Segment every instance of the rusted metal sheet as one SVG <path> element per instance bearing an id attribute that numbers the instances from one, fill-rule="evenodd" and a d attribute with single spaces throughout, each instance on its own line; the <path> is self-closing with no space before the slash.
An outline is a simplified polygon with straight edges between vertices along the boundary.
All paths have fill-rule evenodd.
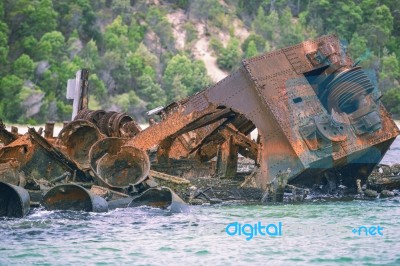
<path id="1" fill-rule="evenodd" d="M 50 180 L 67 172 L 71 173 L 77 181 L 88 181 L 92 178 L 86 174 L 78 165 L 62 152 L 44 138 L 39 135 L 34 129 L 29 129 L 27 133 L 8 145 L 0 149 L 0 157 L 2 161 L 17 161 L 20 165 L 19 170 L 25 173 L 26 177 L 32 179 L 41 179 Z"/>

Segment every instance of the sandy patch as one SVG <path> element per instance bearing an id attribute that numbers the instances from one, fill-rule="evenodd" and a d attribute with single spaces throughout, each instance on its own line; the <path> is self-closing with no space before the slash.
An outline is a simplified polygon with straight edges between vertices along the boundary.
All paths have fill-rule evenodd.
<path id="1" fill-rule="evenodd" d="M 166 15 L 169 22 L 172 26 L 172 29 L 175 41 L 175 48 L 179 50 L 183 50 L 185 46 L 186 32 L 183 28 L 183 27 L 187 20 L 186 21 L 186 16 L 183 9 L 178 9 L 173 12 Z"/>

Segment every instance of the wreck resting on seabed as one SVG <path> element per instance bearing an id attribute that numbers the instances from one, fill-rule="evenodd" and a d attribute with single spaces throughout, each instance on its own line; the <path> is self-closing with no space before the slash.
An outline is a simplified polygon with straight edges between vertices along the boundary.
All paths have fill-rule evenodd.
<path id="1" fill-rule="evenodd" d="M 216 202 L 227 199 L 282 201 L 284 193 L 289 190 L 301 200 L 305 195 L 305 188 L 325 187 L 328 193 L 343 187 L 361 193 L 360 189 L 400 132 L 380 101 L 380 93 L 367 73 L 353 62 L 337 37 L 328 35 L 249 59 L 245 59 L 239 69 L 213 86 L 178 102 L 148 112 L 149 116 L 159 116 L 156 123 L 152 117 L 149 127 L 143 130 L 128 114 L 100 110 L 88 111 L 88 71 L 82 69 L 75 80 L 69 80 L 68 98 L 74 99 L 73 121 L 65 125 L 58 137 L 53 137 L 53 123 L 47 123 L 43 134 L 32 129 L 23 136 L 7 131 L 3 125 L 0 129 L 0 179 L 5 188 L 18 194 L 20 189 L 28 189 L 32 205 L 40 203 L 48 208 L 101 211 L 116 207 L 147 205 L 183 210 L 184 203 L 181 198 L 191 203 Z M 9 213 L 10 197 L 0 197 L 1 214 Z M 238 165 L 243 166 L 244 162 L 250 162 L 247 173 L 238 173 Z M 256 141 L 251 138 L 251 132 L 257 132 Z"/>

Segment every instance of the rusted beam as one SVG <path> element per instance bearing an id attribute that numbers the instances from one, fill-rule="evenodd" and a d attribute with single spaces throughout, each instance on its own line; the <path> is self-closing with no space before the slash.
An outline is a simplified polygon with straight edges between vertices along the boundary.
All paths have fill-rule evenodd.
<path id="1" fill-rule="evenodd" d="M 217 175 L 221 178 L 231 178 L 235 176 L 236 175 L 238 158 L 238 146 L 235 145 L 233 140 L 233 136 L 231 136 L 231 137 L 221 144 L 219 150 L 218 149 L 217 162 Z"/>
<path id="2" fill-rule="evenodd" d="M 89 85 L 88 87 L 89 75 L 89 70 L 87 69 L 83 69 L 81 70 L 80 81 L 81 79 L 80 86 L 80 94 L 78 106 L 78 113 L 80 110 L 87 109 L 88 109 L 88 104 L 89 98 L 88 100 L 89 94 L 88 96 L 88 91 Z"/>

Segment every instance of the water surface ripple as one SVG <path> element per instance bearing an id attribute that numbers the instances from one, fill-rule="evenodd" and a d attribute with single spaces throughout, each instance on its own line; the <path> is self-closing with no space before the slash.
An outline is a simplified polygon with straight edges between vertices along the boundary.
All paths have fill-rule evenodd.
<path id="1" fill-rule="evenodd" d="M 37 209 L 24 219 L 3 219 L 0 223 L 0 265 L 41 264 L 57 265 L 92 264 L 175 265 L 243 265 L 247 264 L 274 265 L 334 265 L 338 264 L 375 265 L 400 265 L 400 197 L 388 200 L 336 202 L 319 202 L 303 204 L 273 205 L 266 206 L 250 205 L 191 206 L 189 213 L 171 214 L 166 210 L 143 208 L 118 209 L 104 214 L 69 212 L 53 212 Z M 255 236 L 252 240 L 246 241 L 244 236 L 228 236 L 225 231 L 226 225 L 236 221 L 242 223 L 255 223 L 260 221 L 264 224 L 282 222 L 283 228 L 282 237 Z M 351 230 L 362 225 L 383 227 L 383 236 L 357 236 Z"/>

